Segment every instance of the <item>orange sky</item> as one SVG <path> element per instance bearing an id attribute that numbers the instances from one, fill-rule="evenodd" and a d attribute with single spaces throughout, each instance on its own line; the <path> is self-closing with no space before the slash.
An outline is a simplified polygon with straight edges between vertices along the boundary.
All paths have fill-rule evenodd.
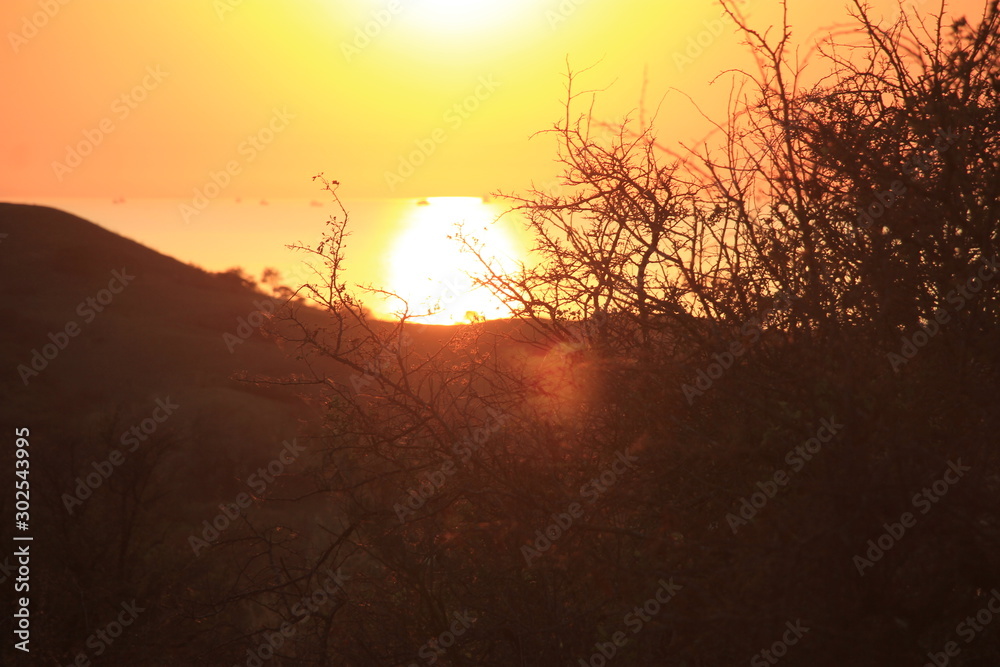
<path id="1" fill-rule="evenodd" d="M 0 158 L 0 200 L 48 204 L 73 212 L 148 246 L 214 271 L 240 265 L 254 275 L 272 265 L 298 285 L 302 257 L 284 247 L 297 241 L 314 245 L 333 206 L 312 177 L 320 171 L 342 183 L 339 193 L 353 216 L 348 264 L 350 280 L 389 289 L 423 303 L 436 302 L 465 280 L 466 257 L 445 245 L 452 224 L 461 219 L 479 226 L 500 207 L 480 204 L 478 199 L 433 200 L 428 208 L 415 205 L 424 197 L 472 197 L 552 185 L 557 171 L 554 136 L 529 137 L 562 118 L 567 58 L 576 71 L 591 67 L 575 84 L 580 88 L 602 89 L 593 112 L 600 121 L 615 122 L 644 104 L 647 115 L 658 108 L 654 129 L 661 144 L 701 139 L 711 127 L 697 109 L 723 121 L 732 76 L 709 82 L 726 68 L 756 69 L 715 0 L 4 0 L 0 8 L 0 83 L 4 92 Z M 793 39 L 802 53 L 847 20 L 846 4 L 789 0 Z M 490 244 L 515 260 L 528 260 L 529 243 L 516 220 L 507 219 Z M 741 0 L 738 7 L 761 30 L 781 20 L 777 0 Z M 495 314 L 495 303 L 462 294 L 441 321 L 464 317 L 467 310 Z M 979 15 L 979 0 L 950 3 L 950 13 Z M 873 5 L 886 16 L 896 14 L 894 1 L 874 0 Z M 938 0 L 907 0 L 929 13 Z"/>
<path id="2" fill-rule="evenodd" d="M 681 137 L 695 128 L 693 106 L 671 86 L 687 93 L 714 112 L 729 90 L 723 83 L 709 89 L 708 79 L 723 68 L 746 62 L 730 29 L 709 40 L 703 54 L 682 69 L 674 58 L 720 13 L 717 3 L 687 0 L 145 0 L 4 0 L 0 9 L 4 130 L 0 139 L 0 197 L 186 197 L 210 182 L 215 171 L 223 196 L 316 197 L 318 192 L 310 177 L 321 170 L 342 182 L 344 197 L 481 195 L 499 189 L 519 189 L 554 175 L 552 140 L 528 137 L 559 118 L 566 57 L 578 68 L 598 63 L 581 81 L 589 87 L 609 89 L 600 98 L 597 114 L 610 120 L 637 107 L 644 67 L 649 69 L 649 105 L 665 100 L 659 118 L 660 134 Z M 842 4 L 792 2 L 792 18 L 801 37 L 844 18 Z M 774 0 L 749 0 L 744 4 L 758 26 L 774 21 Z M 399 162 L 423 145 L 412 174 Z M 356 34 L 380 14 L 384 25 L 370 24 L 369 44 Z M 68 158 L 68 147 L 81 145 L 86 156 Z"/>

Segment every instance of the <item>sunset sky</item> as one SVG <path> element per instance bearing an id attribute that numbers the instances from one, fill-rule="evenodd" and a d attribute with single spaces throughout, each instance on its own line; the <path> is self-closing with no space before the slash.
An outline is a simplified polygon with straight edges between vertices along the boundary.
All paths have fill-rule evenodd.
<path id="1" fill-rule="evenodd" d="M 720 26 L 718 2 L 682 0 L 281 0 L 5 0 L 0 10 L 4 41 L 0 69 L 4 100 L 4 130 L 0 138 L 0 199 L 43 202 L 67 198 L 163 198 L 195 201 L 208 190 L 208 204 L 244 198 L 322 199 L 312 176 L 320 172 L 342 183 L 340 194 L 344 200 L 484 195 L 498 191 L 523 191 L 531 182 L 544 183 L 556 176 L 553 137 L 533 135 L 561 117 L 567 60 L 576 71 L 591 67 L 578 81 L 579 88 L 601 89 L 594 115 L 611 122 L 638 111 L 646 71 L 645 114 L 658 110 L 655 127 L 662 141 L 697 141 L 709 128 L 694 107 L 721 119 L 731 79 L 709 80 L 726 68 L 752 66 L 730 23 Z M 847 20 L 846 3 L 802 3 L 789 8 L 796 42 L 806 48 Z M 210 264 L 205 244 L 182 247 L 144 233 L 141 220 L 133 222 L 132 237 L 170 250 L 182 259 Z M 755 26 L 766 27 L 780 18 L 779 5 L 773 0 L 748 0 L 739 6 Z M 954 15 L 979 8 L 968 0 L 949 4 Z M 873 5 L 889 16 L 896 4 L 879 0 Z M 937 5 L 934 0 L 917 0 L 923 12 Z"/>
<path id="2" fill-rule="evenodd" d="M 648 105 L 665 100 L 658 120 L 661 134 L 684 132 L 694 112 L 677 87 L 711 111 L 726 92 L 724 84 L 709 96 L 707 80 L 722 69 L 746 62 L 732 30 L 726 29 L 690 65 L 674 59 L 720 12 L 718 3 L 671 0 L 494 0 L 354 0 L 198 0 L 60 0 L 7 0 L 0 9 L 4 38 L 2 70 L 5 128 L 0 145 L 1 196 L 183 197 L 235 159 L 243 168 L 223 196 L 312 197 L 316 191 L 310 177 L 320 170 L 345 183 L 345 197 L 472 195 L 523 187 L 529 179 L 551 176 L 552 143 L 528 137 L 559 118 L 566 58 L 578 70 L 596 63 L 580 84 L 608 90 L 600 96 L 598 115 L 612 120 L 638 106 L 644 67 L 649 70 Z M 843 19 L 842 3 L 797 3 L 791 14 L 799 37 Z M 114 127 L 75 170 L 58 175 L 53 163 L 67 159 L 67 148 L 100 131 L 102 120 Z M 422 138 L 437 148 L 409 178 L 391 188 L 386 178 Z M 240 146 L 271 123 L 276 111 L 288 114 L 287 126 L 260 150 Z M 776 17 L 774 0 L 750 0 L 742 5 L 755 22 L 766 26 Z M 381 13 L 382 21 L 367 44 L 357 33 Z M 41 11 L 50 4 L 57 9 L 51 19 Z M 435 129 L 443 131 L 444 141 L 433 141 Z"/>

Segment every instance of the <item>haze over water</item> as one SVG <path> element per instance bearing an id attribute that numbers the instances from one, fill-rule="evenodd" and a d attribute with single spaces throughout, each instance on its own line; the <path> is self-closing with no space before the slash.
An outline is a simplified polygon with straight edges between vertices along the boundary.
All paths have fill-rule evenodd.
<path id="1" fill-rule="evenodd" d="M 342 216 L 336 203 L 322 193 L 315 200 L 258 198 L 218 199 L 185 222 L 180 208 L 191 201 L 178 199 L 15 198 L 16 203 L 41 204 L 64 210 L 179 260 L 216 273 L 238 267 L 258 280 L 266 267 L 279 269 L 283 283 L 295 287 L 311 278 L 303 265 L 309 254 L 286 247 L 297 243 L 316 248 L 331 216 Z M 453 252 L 457 244 L 446 239 L 460 221 L 481 232 L 506 209 L 503 205 L 471 197 L 450 197 L 425 199 L 399 198 L 347 200 L 343 202 L 350 219 L 346 253 L 347 281 L 358 284 L 392 288 L 395 274 L 395 285 L 400 291 L 414 282 L 399 281 L 399 263 L 404 260 L 412 274 L 425 267 L 423 279 L 451 285 L 468 283 L 464 276 L 442 276 L 434 267 L 440 265 L 442 252 Z M 525 249 L 521 225 L 506 216 L 499 224 L 510 255 L 523 256 Z M 382 315 L 388 315 L 392 308 L 372 300 L 369 305 Z M 436 290 L 431 288 L 431 295 L 420 293 L 418 300 L 432 300 Z M 476 311 L 476 303 L 455 304 Z"/>

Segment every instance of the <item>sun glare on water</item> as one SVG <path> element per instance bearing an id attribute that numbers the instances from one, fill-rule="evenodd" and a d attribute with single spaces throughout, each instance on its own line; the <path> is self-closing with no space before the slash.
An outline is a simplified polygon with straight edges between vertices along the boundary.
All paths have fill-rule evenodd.
<path id="1" fill-rule="evenodd" d="M 484 274 L 482 262 L 455 238 L 457 224 L 461 224 L 465 235 L 480 242 L 484 256 L 499 272 L 508 273 L 515 270 L 521 254 L 512 235 L 504 226 L 504 221 L 495 222 L 502 209 L 473 197 L 443 197 L 424 200 L 413 207 L 387 256 L 386 277 L 386 290 L 405 300 L 405 305 L 398 299 L 391 300 L 387 307 L 388 314 L 397 318 L 405 308 L 414 321 L 426 324 L 453 324 L 509 316 L 509 311 L 497 297 L 486 288 L 475 285 L 474 278 Z"/>

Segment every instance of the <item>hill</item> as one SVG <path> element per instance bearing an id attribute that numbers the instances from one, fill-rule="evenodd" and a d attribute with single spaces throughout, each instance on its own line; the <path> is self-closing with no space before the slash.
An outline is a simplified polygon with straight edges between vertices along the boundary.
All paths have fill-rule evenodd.
<path id="1" fill-rule="evenodd" d="M 0 204 L 0 297 L 6 317 L 0 333 L 0 417 L 5 429 L 26 428 L 30 431 L 31 532 L 35 550 L 32 612 L 37 622 L 34 637 L 51 658 L 62 660 L 78 651 L 107 605 L 109 612 L 125 595 L 150 594 L 165 576 L 154 567 L 191 555 L 185 537 L 213 507 L 243 490 L 256 467 L 274 458 L 289 441 L 309 445 L 308 426 L 316 413 L 302 388 L 264 387 L 237 377 L 289 376 L 296 366 L 274 342 L 243 322 L 279 302 L 225 274 L 213 274 L 164 255 L 72 215 L 46 207 Z M 66 586 L 85 592 L 89 600 L 68 606 L 59 601 Z M 13 448 L 5 448 L 5 469 L 14 469 Z M 5 492 L 2 508 L 11 515 L 13 498 Z M 307 317 L 319 319 L 319 313 L 307 310 Z"/>
<path id="2" fill-rule="evenodd" d="M 0 332 L 0 419 L 6 429 L 27 429 L 30 501 L 28 534 L 33 538 L 31 598 L 33 659 L 68 665 L 82 653 L 95 658 L 86 641 L 129 600 L 138 599 L 147 616 L 114 646 L 113 656 L 123 664 L 159 664 L 149 653 L 168 654 L 186 664 L 215 664 L 194 646 L 225 652 L 234 637 L 203 637 L 201 620 L 233 586 L 245 586 L 243 567 L 257 558 L 259 545 L 297 537 L 300 554 L 286 556 L 312 562 L 333 528 L 349 521 L 336 494 L 323 493 L 337 436 L 328 419 L 338 416 L 318 384 L 284 385 L 283 379 L 325 377 L 349 394 L 380 389 L 363 370 L 352 371 L 314 354 L 301 360 L 296 345 L 257 328 L 282 300 L 266 295 L 234 273 L 213 274 L 157 252 L 75 216 L 46 207 L 0 204 L 0 295 L 7 318 Z M 500 352 L 505 359 L 533 357 L 534 372 L 542 374 L 540 410 L 566 392 L 570 376 L 562 361 L 581 352 L 585 329 L 553 352 L 537 332 L 514 322 L 498 321 L 459 327 L 406 325 L 407 364 L 432 357 L 460 377 L 474 357 Z M 300 302 L 295 321 L 269 320 L 266 329 L 295 338 L 300 324 L 314 332 L 329 322 L 330 315 Z M 230 628 L 253 627 L 263 620 L 242 617 L 238 607 L 218 623 Z M 15 470 L 15 447 L 7 447 L 1 455 L 5 469 Z M 13 495 L 4 493 L 0 505 L 9 517 L 15 512 Z M 234 519 L 223 514 L 236 503 L 251 507 Z M 372 331 L 388 335 L 392 324 L 372 320 Z M 2 650 L 4 664 L 14 664 L 15 651 L 8 643 Z M 0 580 L 13 558 L 0 550 Z M 13 610 L 0 625 L 13 633 Z"/>

